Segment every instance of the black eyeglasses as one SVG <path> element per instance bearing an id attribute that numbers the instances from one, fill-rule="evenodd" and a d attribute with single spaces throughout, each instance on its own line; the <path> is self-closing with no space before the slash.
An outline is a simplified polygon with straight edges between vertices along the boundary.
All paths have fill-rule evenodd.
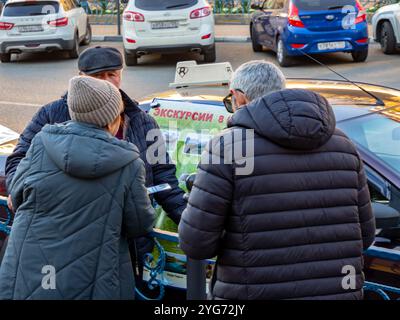
<path id="1" fill-rule="evenodd" d="M 232 91 L 237 91 L 243 94 L 245 93 L 242 90 L 238 89 L 233 89 L 223 100 L 224 105 L 226 109 L 229 113 L 234 113 L 232 99 L 233 95 Z"/>

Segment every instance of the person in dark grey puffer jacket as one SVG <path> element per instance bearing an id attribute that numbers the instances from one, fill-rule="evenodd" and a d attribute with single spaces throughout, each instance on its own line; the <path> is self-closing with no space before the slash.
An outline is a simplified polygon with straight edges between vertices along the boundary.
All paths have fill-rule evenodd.
<path id="1" fill-rule="evenodd" d="M 359 299 L 363 297 L 362 287 L 364 281 L 362 252 L 373 243 L 375 231 L 375 221 L 372 213 L 368 188 L 362 162 L 353 144 L 345 134 L 337 129 L 333 111 L 327 100 L 318 94 L 304 90 L 282 90 L 257 99 L 235 112 L 226 131 L 212 140 L 202 158 L 189 200 L 189 204 L 183 215 L 179 226 L 180 246 L 189 257 L 196 259 L 205 259 L 217 256 L 216 271 L 212 282 L 211 299 Z M 249 175 L 239 175 L 236 171 L 243 157 L 215 164 L 216 157 L 221 162 L 229 152 L 216 153 L 221 144 L 225 151 L 232 148 L 232 144 L 222 143 L 237 132 L 254 129 L 254 170 Z M 349 288 L 345 279 L 348 266 L 355 272 L 355 286 Z M 235 147 L 242 145 L 245 138 L 232 142 Z M 208 165 L 210 157 L 215 161 Z"/>
<path id="2" fill-rule="evenodd" d="M 76 77 L 71 80 L 68 103 L 73 121 L 55 125 L 46 125 L 34 138 L 27 154 L 18 167 L 10 187 L 13 206 L 17 211 L 3 262 L 0 269 L 0 299 L 135 299 L 135 280 L 128 248 L 128 239 L 145 235 L 153 229 L 154 213 L 145 186 L 145 169 L 136 145 L 114 138 L 119 126 L 123 105 L 121 96 L 117 88 L 108 82 L 87 77 Z"/>

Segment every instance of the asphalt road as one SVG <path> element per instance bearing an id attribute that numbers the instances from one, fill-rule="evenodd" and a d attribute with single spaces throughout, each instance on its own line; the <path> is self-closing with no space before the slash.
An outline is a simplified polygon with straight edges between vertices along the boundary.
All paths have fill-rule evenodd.
<path id="1" fill-rule="evenodd" d="M 77 61 L 67 59 L 63 53 L 53 53 L 49 54 L 24 54 L 14 57 L 13 63 L 5 64 L 0 64 L 0 123 L 9 127 L 17 132 L 21 132 L 36 111 L 42 105 L 58 98 L 64 93 L 67 87 L 68 80 L 77 73 Z M 123 83 L 122 88 L 131 96 L 139 100 L 149 94 L 163 91 L 168 89 L 168 84 L 174 80 L 175 65 L 179 61 L 201 59 L 197 54 L 185 54 L 181 55 L 152 55 L 140 59 L 140 66 L 125 68 L 123 75 Z M 400 89 L 399 73 L 400 69 L 400 54 L 388 56 L 383 54 L 377 44 L 372 44 L 370 50 L 370 55 L 366 63 L 353 63 L 350 55 L 339 53 L 318 57 L 322 62 L 334 68 L 353 80 L 366 82 L 394 87 Z M 235 69 L 244 62 L 255 59 L 264 59 L 276 63 L 275 55 L 271 52 L 253 53 L 250 43 L 217 43 L 217 56 L 219 62 L 230 61 Z M 339 79 L 332 72 L 305 58 L 300 58 L 296 66 L 282 70 L 287 77 L 307 77 L 325 79 Z M 122 50 L 122 43 L 101 43 L 101 44 L 114 46 Z M 100 43 L 92 43 L 93 46 Z"/>

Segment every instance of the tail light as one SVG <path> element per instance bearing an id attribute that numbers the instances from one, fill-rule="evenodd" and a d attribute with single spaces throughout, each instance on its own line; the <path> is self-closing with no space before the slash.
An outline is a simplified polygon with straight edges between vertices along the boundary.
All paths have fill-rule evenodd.
<path id="1" fill-rule="evenodd" d="M 288 16 L 288 20 L 289 24 L 295 27 L 304 28 L 305 26 L 303 22 L 301 20 L 299 16 L 299 11 L 296 5 L 291 1 L 290 3 Z"/>
<path id="2" fill-rule="evenodd" d="M 11 30 L 14 26 L 14 24 L 12 23 L 4 22 L 0 22 L 0 30 Z"/>
<path id="3" fill-rule="evenodd" d="M 209 16 L 211 13 L 211 8 L 209 7 L 203 7 L 192 11 L 190 14 L 190 19 L 204 18 L 205 17 Z"/>
<path id="4" fill-rule="evenodd" d="M 51 20 L 47 22 L 50 26 L 57 27 L 63 27 L 68 25 L 68 18 L 66 17 L 62 17 L 64 18 L 59 18 L 55 20 Z"/>
<path id="5" fill-rule="evenodd" d="M 129 43 L 136 43 L 136 40 L 128 38 L 126 38 L 126 41 Z"/>
<path id="6" fill-rule="evenodd" d="M 211 33 L 209 34 L 204 35 L 200 38 L 202 39 L 205 40 L 203 39 L 207 39 L 211 38 L 212 34 Z"/>
<path id="7" fill-rule="evenodd" d="M 356 42 L 361 44 L 365 44 L 369 42 L 369 39 L 367 38 L 364 38 L 356 40 Z"/>
<path id="8" fill-rule="evenodd" d="M 292 45 L 291 43 L 291 47 L 294 49 L 302 49 L 307 45 L 305 44 L 297 44 L 293 43 Z"/>
<path id="9" fill-rule="evenodd" d="M 356 0 L 356 6 L 358 10 L 358 15 L 357 15 L 355 23 L 357 24 L 362 22 L 366 21 L 366 12 L 364 8 L 359 1 L 360 0 Z"/>
<path id="10" fill-rule="evenodd" d="M 126 21 L 143 22 L 145 21 L 145 18 L 143 14 L 137 12 L 129 11 L 125 11 L 123 15 L 123 19 Z"/>

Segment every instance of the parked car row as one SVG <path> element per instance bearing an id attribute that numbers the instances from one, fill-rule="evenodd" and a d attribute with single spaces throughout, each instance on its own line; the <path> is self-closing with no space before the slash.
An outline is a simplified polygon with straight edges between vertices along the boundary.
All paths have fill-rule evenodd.
<path id="1" fill-rule="evenodd" d="M 79 55 L 79 45 L 90 45 L 92 34 L 88 18 L 84 10 L 76 0 L 39 0 L 35 1 L 15 0 L 9 0 L 4 7 L 0 17 L 0 58 L 1 62 L 10 62 L 12 54 L 17 54 L 25 52 L 47 52 L 63 50 L 67 52 L 70 58 L 77 58 Z"/>
<path id="2" fill-rule="evenodd" d="M 259 4 L 252 4 L 254 12 L 249 26 L 253 51 L 259 52 L 266 48 L 276 52 L 278 62 L 283 68 L 294 64 L 294 58 L 306 54 L 322 54 L 336 52 L 350 53 L 355 62 L 365 62 L 368 56 L 369 40 L 367 14 L 359 0 L 265 0 Z M 128 66 L 137 65 L 141 56 L 157 52 L 164 53 L 196 52 L 204 56 L 204 62 L 216 62 L 215 37 L 215 24 L 212 9 L 206 0 L 130 0 L 123 14 L 122 23 L 122 32 L 125 60 Z M 90 43 L 92 34 L 88 16 L 77 0 L 8 0 L 0 17 L 0 61 L 9 62 L 13 53 L 66 50 L 71 58 L 79 57 L 79 44 L 86 45 Z M 400 3 L 383 7 L 376 12 L 372 19 L 372 30 L 374 40 L 380 43 L 384 54 L 393 54 L 400 45 Z"/>

